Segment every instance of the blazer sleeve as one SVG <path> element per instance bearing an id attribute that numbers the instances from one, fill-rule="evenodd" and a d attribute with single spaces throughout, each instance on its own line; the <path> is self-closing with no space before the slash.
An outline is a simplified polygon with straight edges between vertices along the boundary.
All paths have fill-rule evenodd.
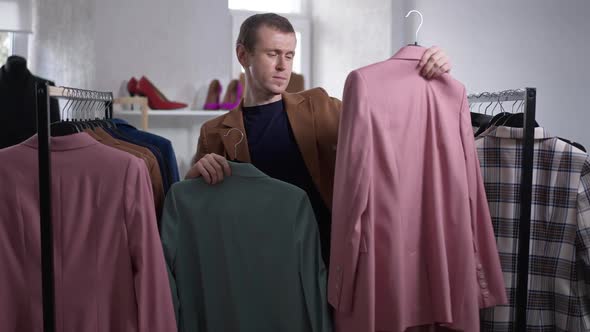
<path id="1" fill-rule="evenodd" d="M 369 106 L 367 102 L 367 89 L 362 76 L 358 71 L 354 71 L 349 74 L 345 84 L 338 138 L 332 216 L 332 228 L 330 268 L 328 287 L 328 300 L 339 312 L 352 312 L 353 302 L 359 252 L 363 230 L 362 216 L 367 207 L 370 178 L 369 170 L 372 150 L 370 114 Z"/>
<path id="2" fill-rule="evenodd" d="M 128 167 L 125 184 L 126 224 L 129 250 L 134 274 L 134 280 L 138 317 L 139 331 L 176 331 L 176 325 L 163 252 L 158 233 L 152 192 L 147 168 L 141 159 L 134 158 Z"/>
<path id="3" fill-rule="evenodd" d="M 316 220 L 309 200 L 307 195 L 303 195 L 298 205 L 295 234 L 298 256 L 299 272 L 303 290 L 307 312 L 312 332 L 325 332 L 332 331 L 331 319 L 326 294 L 327 271 L 322 258 L 319 234 Z"/>
<path id="4" fill-rule="evenodd" d="M 174 185 L 169 191 L 165 200 L 161 223 L 161 236 L 164 253 L 170 286 L 171 294 L 173 302 L 177 324 L 180 324 L 181 320 L 180 313 L 180 303 L 176 281 L 176 264 L 178 235 L 178 220 L 179 220 L 174 187 Z"/>
<path id="5" fill-rule="evenodd" d="M 468 101 L 464 89 L 462 96 L 460 115 L 460 128 L 466 165 L 471 221 L 476 269 L 474 273 L 479 287 L 479 307 L 484 308 L 507 303 L 504 281 L 487 199 L 474 140 Z"/>

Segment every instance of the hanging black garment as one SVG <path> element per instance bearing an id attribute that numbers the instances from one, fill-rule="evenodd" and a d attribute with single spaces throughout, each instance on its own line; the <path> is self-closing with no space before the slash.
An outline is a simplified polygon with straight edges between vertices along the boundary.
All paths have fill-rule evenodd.
<path id="1" fill-rule="evenodd" d="M 25 59 L 18 56 L 10 56 L 3 67 L 0 68 L 0 149 L 20 143 L 37 133 L 36 114 L 35 102 L 36 104 L 35 83 L 43 85 L 48 81 L 50 85 L 54 85 L 53 82 L 34 76 L 27 68 Z M 51 98 L 50 105 L 50 116 L 51 122 L 59 121 L 59 104 L 57 99 Z"/>

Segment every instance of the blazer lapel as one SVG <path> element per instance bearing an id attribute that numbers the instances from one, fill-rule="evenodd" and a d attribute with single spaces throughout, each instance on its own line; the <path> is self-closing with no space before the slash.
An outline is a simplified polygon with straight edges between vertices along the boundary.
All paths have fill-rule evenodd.
<path id="1" fill-rule="evenodd" d="M 298 146 L 308 170 L 317 187 L 319 187 L 320 181 L 320 172 L 318 151 L 316 137 L 316 131 L 313 110 L 309 99 L 306 103 L 305 98 L 297 94 L 284 93 L 283 97 L 286 112 Z"/>
<path id="2" fill-rule="evenodd" d="M 242 162 L 251 163 L 246 134 L 243 121 L 242 110 L 242 102 L 237 108 L 227 113 L 223 122 L 223 124 L 226 128 L 219 129 L 219 134 L 222 140 L 228 160 L 237 160 Z"/>

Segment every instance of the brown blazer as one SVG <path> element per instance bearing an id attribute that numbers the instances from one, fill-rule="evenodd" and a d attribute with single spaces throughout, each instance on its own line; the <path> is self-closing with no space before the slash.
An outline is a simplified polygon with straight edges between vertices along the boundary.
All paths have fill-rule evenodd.
<path id="1" fill-rule="evenodd" d="M 339 119 L 341 108 L 341 103 L 338 99 L 330 97 L 321 87 L 293 94 L 287 93 L 282 94 L 285 105 L 285 109 L 298 146 L 308 170 L 326 205 L 331 210 Z M 242 113 L 243 99 L 239 106 L 226 114 L 206 122 L 201 128 L 196 155 L 193 159 L 193 164 L 207 154 L 212 153 L 219 154 L 230 160 L 238 160 L 244 162 L 251 162 Z"/>

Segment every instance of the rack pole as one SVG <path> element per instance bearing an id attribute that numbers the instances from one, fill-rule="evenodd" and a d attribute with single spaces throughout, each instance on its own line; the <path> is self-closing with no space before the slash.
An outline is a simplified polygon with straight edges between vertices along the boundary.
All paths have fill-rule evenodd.
<path id="1" fill-rule="evenodd" d="M 36 104 L 38 136 L 39 190 L 40 223 L 41 245 L 42 285 L 43 315 L 43 320 L 44 332 L 55 332 L 55 301 L 54 278 L 53 249 L 53 240 L 51 210 L 51 178 L 50 139 L 50 107 L 48 89 L 47 83 L 44 85 L 36 84 Z"/>
<path id="2" fill-rule="evenodd" d="M 516 306 L 516 314 L 515 318 L 514 331 L 526 331 L 527 321 L 527 306 L 529 262 L 530 229 L 531 213 L 534 146 L 535 115 L 536 111 L 536 88 L 526 88 L 524 116 L 522 162 L 520 194 L 520 214 L 517 271 Z"/>

